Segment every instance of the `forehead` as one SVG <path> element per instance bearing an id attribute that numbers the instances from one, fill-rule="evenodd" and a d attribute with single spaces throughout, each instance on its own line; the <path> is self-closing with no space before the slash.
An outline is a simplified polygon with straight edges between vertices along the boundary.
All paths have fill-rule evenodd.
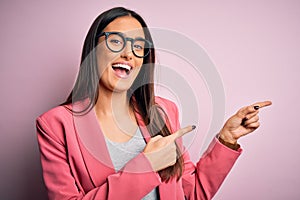
<path id="1" fill-rule="evenodd" d="M 108 24 L 104 30 L 104 32 L 121 32 L 125 34 L 123 35 L 134 37 L 144 37 L 143 27 L 141 25 L 139 21 L 134 18 L 130 16 L 125 16 L 117 18 Z"/>

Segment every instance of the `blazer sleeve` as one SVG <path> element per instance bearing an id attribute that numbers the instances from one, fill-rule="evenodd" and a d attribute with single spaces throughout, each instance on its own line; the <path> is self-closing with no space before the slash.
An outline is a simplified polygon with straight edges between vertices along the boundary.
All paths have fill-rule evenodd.
<path id="1" fill-rule="evenodd" d="M 184 170 L 182 178 L 182 185 L 184 192 L 186 198 L 190 200 L 208 200 L 213 198 L 216 193 L 233 166 L 235 162 L 243 150 L 239 148 L 237 152 L 233 150 L 220 143 L 216 137 L 215 137 L 205 152 L 200 159 L 195 165 L 191 160 L 188 151 L 183 147 L 182 147 L 184 163 Z M 176 130 L 180 129 L 179 115 L 177 106 L 173 103 L 172 110 L 174 114 L 175 118 L 173 118 L 173 126 Z"/>
<path id="2" fill-rule="evenodd" d="M 49 199 L 54 200 L 54 199 L 61 200 L 67 199 L 86 200 L 97 199 L 102 200 L 106 199 L 113 200 L 117 200 L 125 198 L 128 199 L 140 199 L 161 183 L 159 175 L 153 171 L 149 162 L 142 152 L 126 164 L 120 172 L 108 176 L 105 183 L 87 192 L 84 191 L 72 173 L 68 159 L 68 151 L 63 137 L 58 129 L 59 133 L 55 133 L 55 129 L 53 129 L 53 125 L 49 125 L 46 121 L 39 117 L 36 122 L 38 140 L 41 156 L 41 165 L 42 163 L 44 181 L 48 192 Z M 148 169 L 149 170 L 142 173 L 134 173 L 135 169 Z M 101 173 L 101 169 L 99 169 L 99 173 Z M 136 184 L 138 183 L 144 183 L 142 184 Z"/>

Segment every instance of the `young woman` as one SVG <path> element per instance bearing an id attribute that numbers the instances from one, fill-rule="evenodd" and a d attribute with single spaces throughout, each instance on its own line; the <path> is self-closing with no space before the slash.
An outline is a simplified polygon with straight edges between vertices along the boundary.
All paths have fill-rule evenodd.
<path id="1" fill-rule="evenodd" d="M 227 121 L 219 133 L 213 140 L 205 153 L 196 165 L 192 163 L 187 152 L 181 142 L 181 136 L 193 130 L 195 126 L 180 127 L 177 106 L 172 102 L 160 97 L 155 96 L 153 83 L 155 56 L 154 44 L 146 24 L 140 16 L 133 11 L 118 7 L 109 10 L 98 16 L 92 25 L 86 37 L 82 53 L 80 70 L 74 88 L 66 101 L 61 105 L 50 110 L 37 118 L 37 132 L 40 149 L 44 180 L 50 199 L 162 199 L 211 199 L 215 194 L 241 152 L 237 140 L 242 136 L 252 132 L 259 127 L 258 114 L 260 108 L 270 105 L 269 101 L 261 102 L 242 108 Z"/>

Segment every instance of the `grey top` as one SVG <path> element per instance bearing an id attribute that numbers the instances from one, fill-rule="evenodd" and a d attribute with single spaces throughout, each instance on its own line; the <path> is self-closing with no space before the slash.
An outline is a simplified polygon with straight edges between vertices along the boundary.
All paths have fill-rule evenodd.
<path id="1" fill-rule="evenodd" d="M 142 152 L 146 144 L 144 139 L 139 128 L 138 128 L 136 133 L 129 141 L 122 143 L 115 142 L 111 141 L 107 138 L 105 138 L 105 139 L 110 156 L 111 159 L 113 164 L 116 171 L 117 172 L 130 160 L 137 156 L 140 152 Z M 157 188 L 155 188 L 142 199 L 145 200 L 158 200 L 158 195 Z"/>

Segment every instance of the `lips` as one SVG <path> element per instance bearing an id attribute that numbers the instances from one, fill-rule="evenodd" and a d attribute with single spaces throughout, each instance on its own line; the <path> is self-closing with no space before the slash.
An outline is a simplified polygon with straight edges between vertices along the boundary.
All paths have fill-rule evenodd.
<path id="1" fill-rule="evenodd" d="M 114 63 L 112 66 L 112 68 L 117 76 L 120 78 L 128 78 L 128 77 L 130 74 L 132 70 L 132 66 L 128 63 Z"/>

